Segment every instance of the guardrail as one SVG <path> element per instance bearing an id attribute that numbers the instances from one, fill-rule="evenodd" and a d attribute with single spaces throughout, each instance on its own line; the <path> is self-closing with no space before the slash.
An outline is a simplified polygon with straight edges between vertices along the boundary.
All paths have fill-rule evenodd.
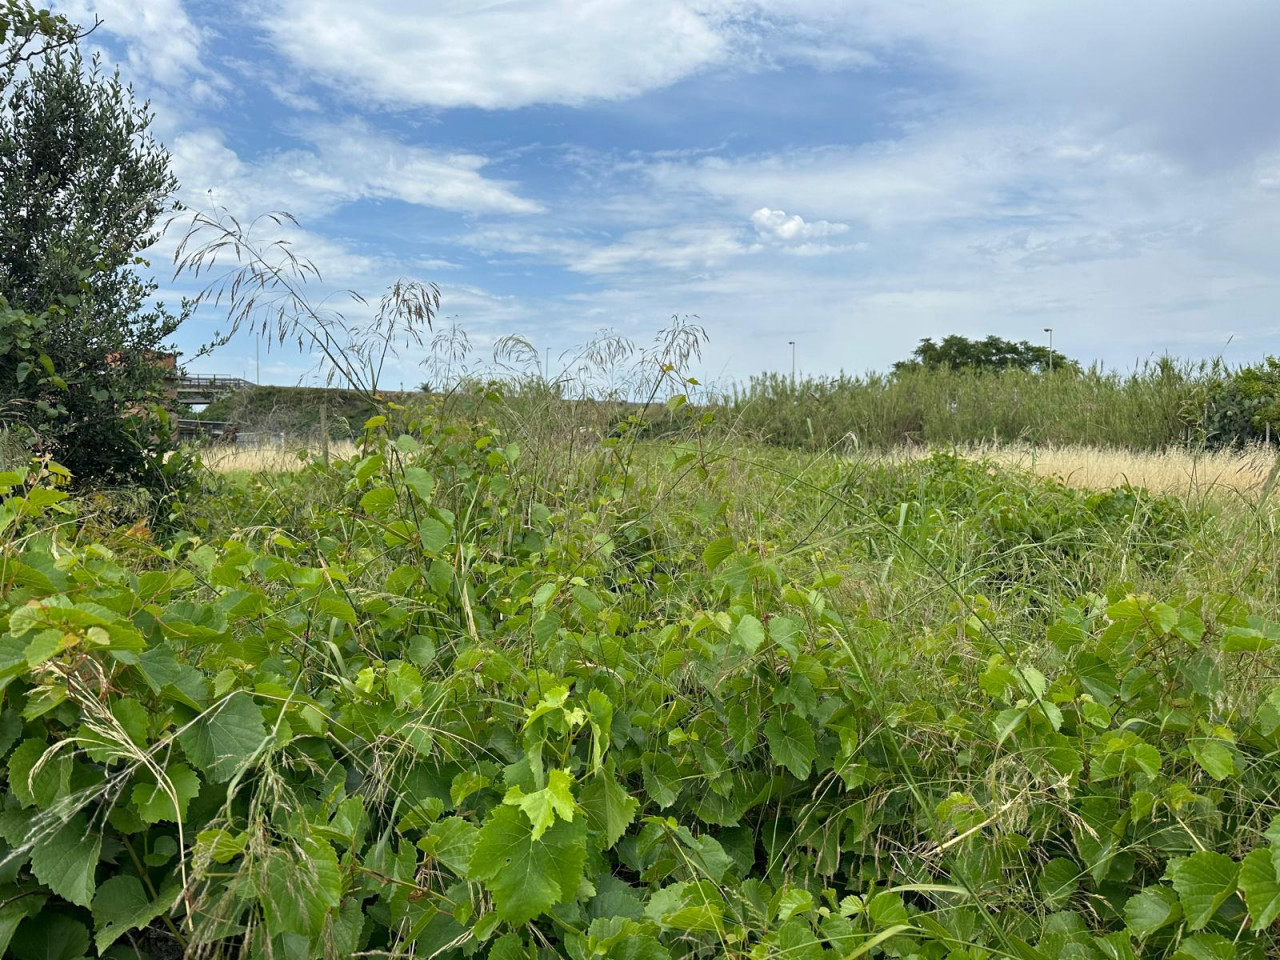
<path id="1" fill-rule="evenodd" d="M 189 403 L 208 404 L 231 393 L 256 386 L 251 382 L 238 376 L 214 375 L 173 376 L 166 379 L 166 384 L 176 397 Z"/>
<path id="2" fill-rule="evenodd" d="M 179 440 L 190 440 L 204 438 L 224 442 L 236 442 L 237 434 L 237 425 L 230 422 L 210 421 L 187 419 L 177 419 L 177 432 Z"/>
<path id="3" fill-rule="evenodd" d="M 239 377 L 224 375 L 192 375 L 166 378 L 168 382 L 180 389 L 195 390 L 204 390 L 219 389 L 231 391 L 253 387 L 254 383 Z"/>

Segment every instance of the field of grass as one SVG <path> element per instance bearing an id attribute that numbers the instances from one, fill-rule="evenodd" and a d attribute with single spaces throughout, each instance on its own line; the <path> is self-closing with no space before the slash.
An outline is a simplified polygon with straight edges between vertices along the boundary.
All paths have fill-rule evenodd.
<path id="1" fill-rule="evenodd" d="M 1280 911 L 1280 534 L 1267 454 L 1130 454 L 1085 447 L 966 448 L 955 453 L 781 450 L 689 417 L 681 437 L 639 440 L 479 402 L 464 415 L 427 409 L 375 418 L 355 444 L 330 447 L 330 465 L 286 451 L 209 451 L 203 489 L 163 517 L 121 525 L 36 472 L 0 474 L 0 685 L 3 689 L 0 938 L 14 957 L 364 957 L 803 960 L 1276 957 Z"/>
<path id="2" fill-rule="evenodd" d="M 959 455 L 967 459 L 982 460 L 1051 479 L 1060 479 L 1070 486 L 1098 490 L 1129 484 L 1158 492 L 1197 497 L 1206 494 L 1227 494 L 1255 496 L 1263 490 L 1276 463 L 1276 453 L 1260 447 L 1197 452 L 1175 447 L 1160 451 L 1135 451 L 1119 448 L 1075 446 L 1062 447 L 988 444 L 956 448 Z M 202 449 L 201 458 L 206 468 L 221 473 L 287 472 L 304 469 L 311 458 L 321 454 L 320 446 L 303 442 L 250 446 L 213 446 Z M 930 448 L 915 446 L 865 454 L 844 452 L 846 462 L 898 463 L 932 456 Z M 355 454 L 355 444 L 341 441 L 331 444 L 331 457 L 348 458 Z"/>

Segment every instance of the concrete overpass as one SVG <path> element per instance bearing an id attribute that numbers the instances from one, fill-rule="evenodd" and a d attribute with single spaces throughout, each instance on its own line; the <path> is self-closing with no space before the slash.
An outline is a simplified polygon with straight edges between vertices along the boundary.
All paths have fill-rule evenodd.
<path id="1" fill-rule="evenodd" d="M 166 378 L 166 387 L 177 401 L 193 406 L 205 406 L 239 390 L 254 387 L 253 383 L 239 377 L 213 374 L 215 375 L 193 375 Z"/>

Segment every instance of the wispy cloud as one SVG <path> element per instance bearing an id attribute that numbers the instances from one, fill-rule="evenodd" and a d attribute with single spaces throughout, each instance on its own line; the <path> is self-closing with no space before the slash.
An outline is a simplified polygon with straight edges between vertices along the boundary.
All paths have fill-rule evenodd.
<path id="1" fill-rule="evenodd" d="M 97 20 L 102 20 L 101 31 L 117 41 L 125 59 L 125 65 L 132 80 L 146 80 L 152 86 L 182 93 L 187 97 L 206 102 L 217 99 L 226 88 L 226 81 L 206 63 L 206 33 L 193 22 L 181 0 L 60 0 L 54 7 L 73 21 L 87 27 Z"/>
<path id="2" fill-rule="evenodd" d="M 192 198 L 210 197 L 213 202 L 244 212 L 284 209 L 301 217 L 318 216 L 363 200 L 396 200 L 415 205 L 465 213 L 533 214 L 542 211 L 542 204 L 517 194 L 515 184 L 483 175 L 489 159 L 476 154 L 443 152 L 422 146 L 407 145 L 354 120 L 339 124 L 309 123 L 296 131 L 307 147 L 271 151 L 248 161 L 226 145 L 219 133 L 208 129 L 178 136 L 171 147 L 184 188 Z"/>

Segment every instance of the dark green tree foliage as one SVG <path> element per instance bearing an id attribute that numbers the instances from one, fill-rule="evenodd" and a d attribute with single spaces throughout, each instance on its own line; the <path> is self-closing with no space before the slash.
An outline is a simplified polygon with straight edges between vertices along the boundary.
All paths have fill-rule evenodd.
<path id="1" fill-rule="evenodd" d="M 182 318 L 151 302 L 157 284 L 139 275 L 140 252 L 156 240 L 158 224 L 177 185 L 166 150 L 150 135 L 151 113 L 119 78 L 70 48 L 44 57 L 25 77 L 8 76 L 0 112 L 0 304 L 11 333 L 0 336 L 0 373 L 5 419 L 29 429 L 38 448 L 60 460 L 78 479 L 109 483 L 142 482 L 153 487 L 166 482 L 161 460 L 168 419 L 149 402 L 157 397 L 163 373 L 156 360 Z"/>
<path id="2" fill-rule="evenodd" d="M 1235 446 L 1280 438 L 1280 358 L 1268 356 L 1263 362 L 1238 369 L 1217 384 L 1206 401 L 1203 418 L 1206 441 L 1213 446 Z"/>
<path id="3" fill-rule="evenodd" d="M 973 340 L 957 335 L 950 335 L 937 344 L 930 338 L 923 339 L 913 353 L 911 359 L 894 364 L 895 370 L 931 367 L 967 368 L 985 370 L 1018 369 L 1036 371 L 1080 369 L 1077 363 L 1059 352 L 1025 341 L 1013 342 L 993 335 L 981 340 Z"/>

